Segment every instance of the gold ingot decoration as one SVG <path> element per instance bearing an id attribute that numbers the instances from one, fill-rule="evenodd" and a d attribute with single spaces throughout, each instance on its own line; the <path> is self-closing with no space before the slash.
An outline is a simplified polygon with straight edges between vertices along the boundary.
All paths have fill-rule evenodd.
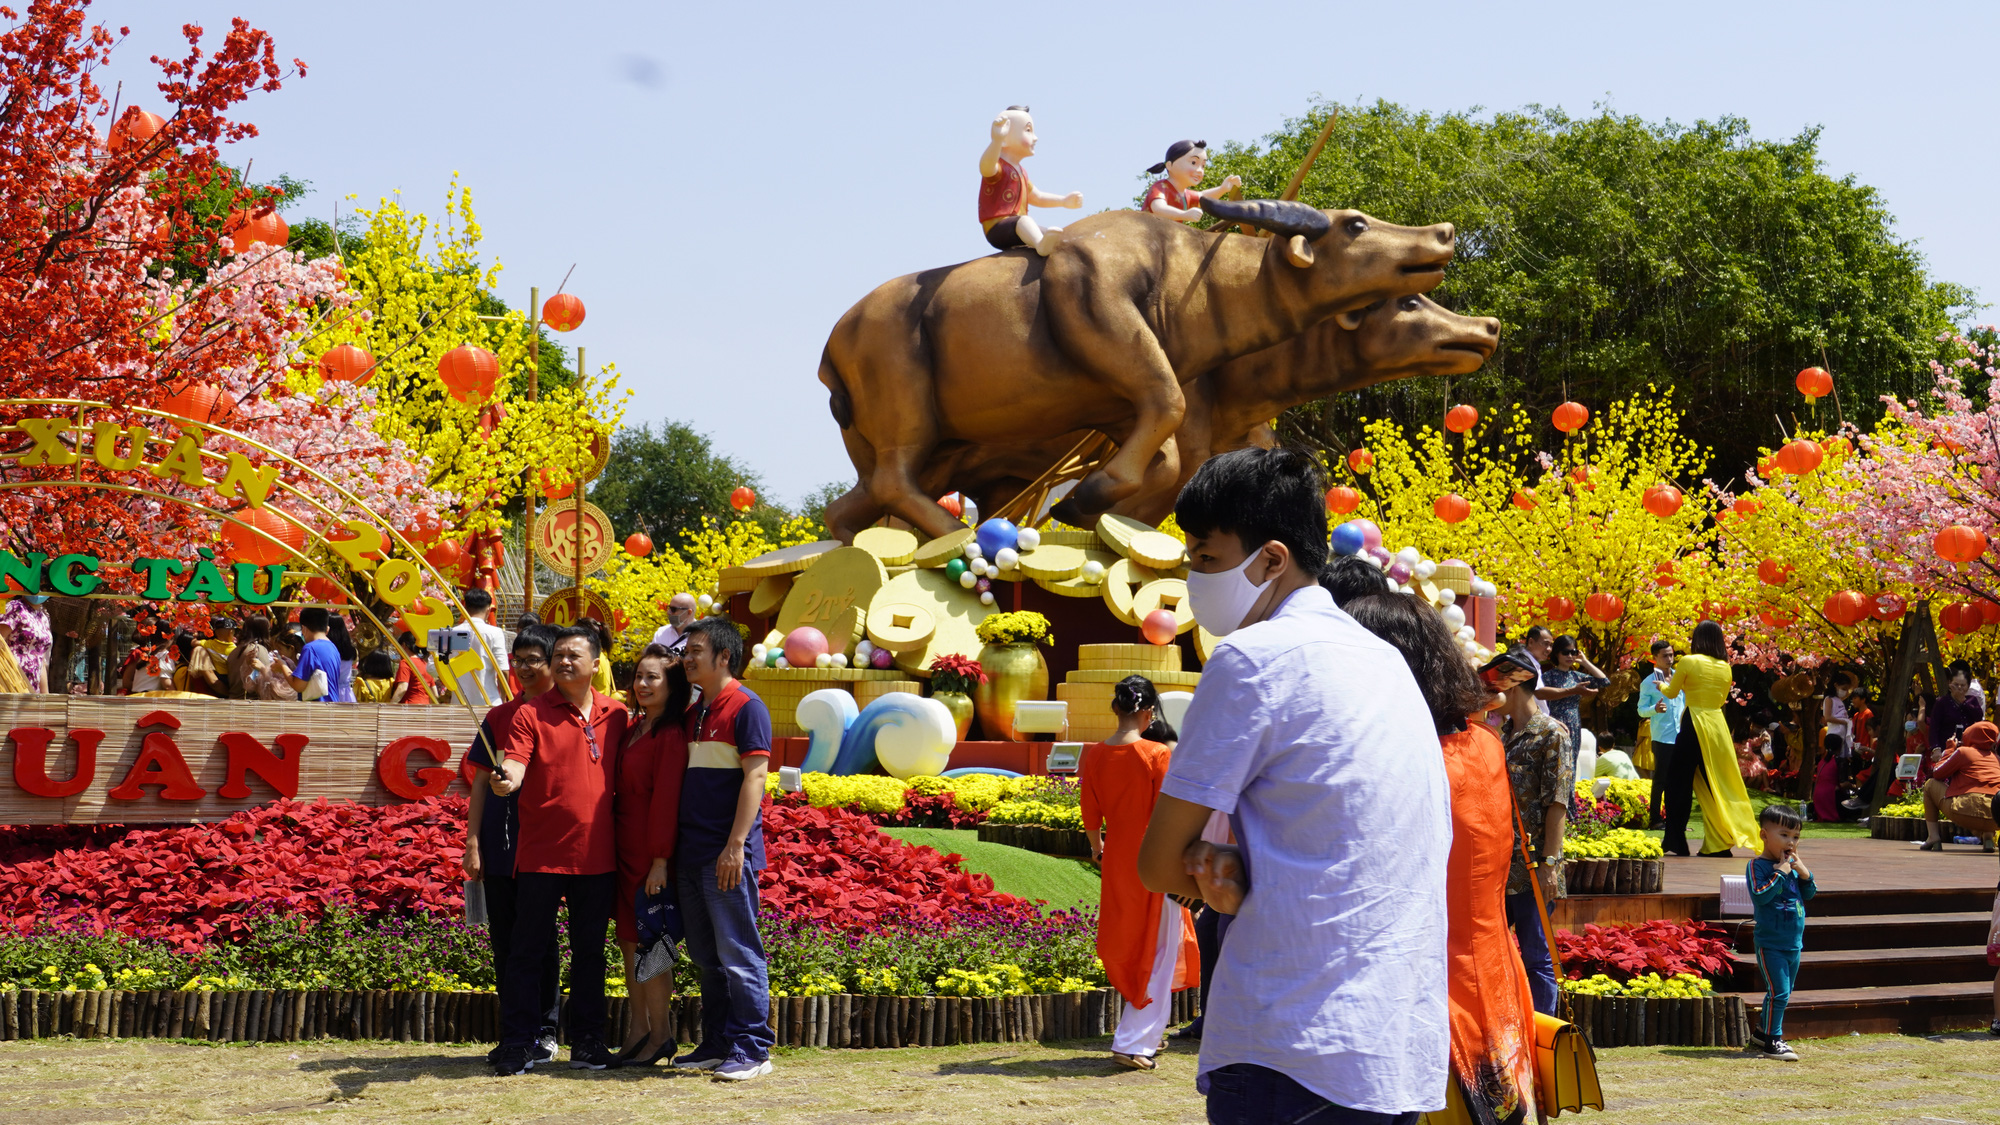
<path id="1" fill-rule="evenodd" d="M 1102 584 L 1101 596 L 1116 618 L 1125 624 L 1138 626 L 1142 619 L 1134 613 L 1133 593 L 1137 587 L 1155 580 L 1158 576 L 1148 568 L 1121 557 L 1109 567 Z"/>
<path id="2" fill-rule="evenodd" d="M 1435 608 L 1439 605 L 1438 597 L 1439 585 L 1427 579 L 1417 579 L 1413 585 L 1414 594 L 1429 605 Z"/>
<path id="3" fill-rule="evenodd" d="M 1066 682 L 1074 684 L 1104 683 L 1113 685 L 1131 675 L 1145 676 L 1160 688 L 1169 686 L 1192 688 L 1199 684 L 1200 673 L 1194 672 L 1122 668 L 1101 670 L 1093 669 L 1081 669 L 1070 672 L 1066 677 Z M 1178 645 L 1158 646 L 1178 653 Z"/>
<path id="4" fill-rule="evenodd" d="M 866 621 L 867 638 L 876 646 L 897 653 L 925 645 L 937 631 L 936 618 L 922 606 L 900 602 L 887 602 L 879 597 L 869 610 Z"/>
<path id="5" fill-rule="evenodd" d="M 1114 644 L 1086 644 L 1078 646 L 1079 668 L 1128 670 L 1144 673 L 1150 671 L 1178 671 L 1183 664 L 1178 647 L 1135 643 Z"/>
<path id="6" fill-rule="evenodd" d="M 789 575 L 773 575 L 758 580 L 751 593 L 748 605 L 751 613 L 760 616 L 769 615 L 781 607 L 795 580 Z"/>
<path id="7" fill-rule="evenodd" d="M 863 529 L 854 536 L 853 546 L 866 550 L 882 561 L 885 566 L 896 566 L 910 563 L 919 546 L 918 538 L 913 532 L 903 529 L 877 526 Z"/>
<path id="8" fill-rule="evenodd" d="M 578 520 L 582 521 L 581 545 L 583 556 L 583 573 L 590 574 L 600 570 L 618 548 L 612 537 L 612 524 L 606 515 L 595 505 L 576 497 L 551 503 L 535 521 L 533 531 L 535 553 L 546 566 L 564 576 L 574 576 L 577 570 Z"/>
<path id="9" fill-rule="evenodd" d="M 554 591 L 545 598 L 538 609 L 538 615 L 545 624 L 557 627 L 569 627 L 585 617 L 593 618 L 610 628 L 614 618 L 614 612 L 606 599 L 596 592 L 573 586 Z"/>
<path id="10" fill-rule="evenodd" d="M 1086 560 L 1085 552 L 1075 546 L 1043 544 L 1035 550 L 1020 556 L 1018 569 L 1029 578 L 1044 581 L 1060 581 L 1079 576 Z"/>
<path id="11" fill-rule="evenodd" d="M 1133 612 L 1140 622 L 1156 610 L 1165 609 L 1175 614 L 1177 636 L 1196 626 L 1185 582 L 1174 578 L 1159 578 L 1142 586 L 1133 594 Z"/>
<path id="12" fill-rule="evenodd" d="M 928 678 L 930 662 L 938 655 L 949 654 L 976 658 L 982 646 L 976 632 L 977 625 L 998 608 L 982 605 L 974 591 L 963 588 L 940 569 L 926 568 L 898 575 L 889 580 L 871 604 L 905 604 L 921 608 L 929 612 L 935 624 L 935 631 L 924 644 L 895 654 L 896 667 Z"/>
<path id="13" fill-rule="evenodd" d="M 1473 574 L 1471 566 L 1440 563 L 1433 576 L 1433 580 L 1440 587 L 1452 589 L 1459 598 L 1470 597 Z"/>
<path id="14" fill-rule="evenodd" d="M 970 528 L 961 528 L 922 544 L 914 553 L 912 561 L 920 568 L 941 568 L 955 557 L 962 557 L 964 546 L 975 539 L 975 531 Z"/>
<path id="15" fill-rule="evenodd" d="M 839 547 L 816 558 L 795 580 L 776 621 L 776 629 L 787 637 L 800 626 L 816 627 L 828 638 L 829 651 L 844 652 L 863 636 L 866 610 L 889 579 L 878 557 L 858 547 Z"/>
<path id="16" fill-rule="evenodd" d="M 1122 556 L 1130 557 L 1133 540 L 1142 533 L 1157 531 L 1152 526 L 1134 518 L 1113 514 L 1106 514 L 1099 518 L 1096 533 L 1103 544 Z"/>
<path id="17" fill-rule="evenodd" d="M 1037 584 L 1049 591 L 1063 596 L 1085 598 L 1101 597 L 1103 592 L 1103 576 L 1096 581 L 1086 580 L 1079 567 L 1079 573 L 1074 577 L 1058 581 L 1036 579 Z M 1111 566 L 1120 561 L 1120 556 L 1103 548 L 1100 544 L 1082 550 L 1085 562 L 1096 561 L 1108 571 Z"/>
<path id="18" fill-rule="evenodd" d="M 747 561 L 737 568 L 753 579 L 776 575 L 797 573 L 806 569 L 821 556 L 842 547 L 838 541 L 828 540 L 790 546 L 771 551 Z"/>
<path id="19" fill-rule="evenodd" d="M 1159 531 L 1146 531 L 1133 536 L 1129 546 L 1129 557 L 1138 562 L 1158 571 L 1170 570 L 1182 565 L 1187 557 L 1184 545 L 1172 536 Z"/>

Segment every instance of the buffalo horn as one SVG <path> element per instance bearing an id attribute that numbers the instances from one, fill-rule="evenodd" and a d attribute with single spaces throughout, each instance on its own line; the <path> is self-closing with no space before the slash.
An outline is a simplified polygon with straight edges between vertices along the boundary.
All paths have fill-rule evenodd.
<path id="1" fill-rule="evenodd" d="M 1207 213 L 1229 222 L 1251 225 L 1284 237 L 1302 236 L 1307 239 L 1317 239 L 1330 229 L 1331 220 L 1324 212 L 1300 202 L 1267 200 L 1235 201 L 1201 197 L 1201 208 Z"/>

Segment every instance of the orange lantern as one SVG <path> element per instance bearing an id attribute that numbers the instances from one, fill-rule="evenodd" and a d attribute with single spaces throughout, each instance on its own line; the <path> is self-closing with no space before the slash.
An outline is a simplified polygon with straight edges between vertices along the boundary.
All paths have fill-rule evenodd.
<path id="1" fill-rule="evenodd" d="M 1843 590 L 1827 598 L 1822 606 L 1822 613 L 1831 622 L 1842 627 L 1849 627 L 1870 615 L 1871 606 L 1866 596 L 1855 590 Z"/>
<path id="2" fill-rule="evenodd" d="M 427 509 L 420 509 L 404 523 L 398 526 L 398 533 L 413 544 L 426 545 L 435 542 L 443 532 L 443 524 L 439 517 L 433 512 Z"/>
<path id="3" fill-rule="evenodd" d="M 747 486 L 740 486 L 731 492 L 730 499 L 731 506 L 738 511 L 746 511 L 752 508 L 757 502 L 757 494 Z"/>
<path id="4" fill-rule="evenodd" d="M 1357 490 L 1344 486 L 1335 486 L 1328 489 L 1325 495 L 1325 504 L 1328 513 L 1341 514 L 1350 513 L 1357 508 L 1361 498 Z"/>
<path id="5" fill-rule="evenodd" d="M 585 318 L 584 303 L 574 295 L 559 292 L 543 303 L 542 320 L 558 332 L 569 332 L 582 324 Z"/>
<path id="6" fill-rule="evenodd" d="M 1825 369 L 1815 366 L 1802 369 L 1795 378 L 1795 387 L 1811 402 L 1830 393 L 1833 388 L 1833 381 L 1830 375 Z"/>
<path id="7" fill-rule="evenodd" d="M 1456 524 L 1468 518 L 1470 510 L 1469 502 L 1463 497 L 1455 493 L 1447 493 L 1437 498 L 1433 506 L 1434 514 L 1440 519 L 1449 524 Z"/>
<path id="8" fill-rule="evenodd" d="M 199 422 L 213 424 L 229 416 L 235 404 L 214 384 L 195 382 L 169 386 L 170 395 L 161 403 L 161 410 Z"/>
<path id="9" fill-rule="evenodd" d="M 375 375 L 375 358 L 369 351 L 352 344 L 342 344 L 328 350 L 320 358 L 317 365 L 322 378 L 365 386 Z"/>
<path id="10" fill-rule="evenodd" d="M 1556 429 L 1566 434 L 1572 433 L 1580 429 L 1589 421 L 1589 410 L 1582 404 L 1572 401 L 1566 401 L 1555 409 L 1552 416 L 1552 422 Z"/>
<path id="11" fill-rule="evenodd" d="M 311 599 L 318 602 L 336 605 L 348 605 L 348 599 L 337 584 L 325 577 L 312 577 L 305 583 L 304 588 Z"/>
<path id="12" fill-rule="evenodd" d="M 1475 426 L 1479 419 L 1479 413 L 1476 408 L 1468 404 L 1461 404 L 1451 408 L 1446 414 L 1445 425 L 1449 431 L 1462 434 L 1467 432 Z"/>
<path id="13" fill-rule="evenodd" d="M 1795 439 L 1782 446 L 1775 458 L 1780 468 L 1793 475 L 1800 476 L 1809 474 L 1819 466 L 1824 456 L 1824 452 L 1817 443 L 1802 439 Z"/>
<path id="14" fill-rule="evenodd" d="M 1748 518 L 1757 514 L 1762 506 L 1756 501 L 1747 497 L 1738 499 L 1731 504 L 1729 511 L 1740 518 Z"/>
<path id="15" fill-rule="evenodd" d="M 1684 503 L 1684 495 L 1677 487 L 1667 484 L 1658 484 L 1647 489 L 1642 498 L 1642 506 L 1650 513 L 1661 519 L 1671 518 L 1680 510 Z"/>
<path id="16" fill-rule="evenodd" d="M 439 360 L 439 377 L 454 399 L 462 403 L 484 398 L 491 394 L 498 382 L 498 362 L 496 354 L 475 345 L 465 344 L 447 353 Z"/>
<path id="17" fill-rule="evenodd" d="M 1933 549 L 1939 558 L 1955 564 L 1969 563 L 1984 555 L 1988 544 L 1987 536 L 1977 529 L 1965 525 L 1953 524 L 1939 531 L 1933 538 Z"/>
<path id="18" fill-rule="evenodd" d="M 1680 584 L 1680 580 L 1676 576 L 1674 572 L 1674 563 L 1670 560 L 1656 564 L 1656 576 L 1654 580 L 1657 585 L 1663 588 L 1667 588 Z"/>
<path id="19" fill-rule="evenodd" d="M 1982 625 L 1989 625 L 2000 624 L 2000 604 L 1988 599 L 1982 599 L 1974 603 L 1981 617 Z"/>
<path id="20" fill-rule="evenodd" d="M 164 127 L 165 121 L 158 115 L 141 110 L 135 106 L 128 108 L 111 130 L 107 146 L 112 153 L 120 152 L 129 146 L 139 146 L 152 139 Z"/>
<path id="21" fill-rule="evenodd" d="M 1781 586 L 1786 584 L 1793 571 L 1793 567 L 1775 558 L 1768 558 L 1761 561 L 1758 567 L 1758 574 L 1760 581 L 1767 585 Z"/>
<path id="22" fill-rule="evenodd" d="M 1538 506 L 1538 498 L 1536 493 L 1532 488 L 1516 490 L 1511 500 L 1515 507 L 1523 511 L 1532 511 Z"/>
<path id="23" fill-rule="evenodd" d="M 466 554 L 463 544 L 456 540 L 444 539 L 425 551 L 423 557 L 431 566 L 441 572 L 450 572 L 464 562 Z"/>
<path id="24" fill-rule="evenodd" d="M 1884 593 L 1876 596 L 1871 602 L 1870 614 L 1878 621 L 1892 621 L 1900 617 L 1907 609 L 1905 601 L 1901 596 L 1891 593 Z"/>
<path id="25" fill-rule="evenodd" d="M 1371 453 L 1365 447 L 1353 451 L 1348 455 L 1347 462 L 1350 471 L 1360 475 L 1365 475 L 1372 471 L 1375 461 Z"/>
<path id="26" fill-rule="evenodd" d="M 226 219 L 224 230 L 232 251 L 238 254 L 246 252 L 254 244 L 261 243 L 272 249 L 281 249 L 286 245 L 289 235 L 289 225 L 273 210 L 262 210 L 257 212 L 234 212 Z"/>
<path id="27" fill-rule="evenodd" d="M 1836 459 L 1843 457 L 1852 451 L 1852 444 L 1844 437 L 1836 436 L 1821 441 L 1819 445 L 1823 453 L 1827 458 Z"/>
<path id="28" fill-rule="evenodd" d="M 1625 613 L 1625 603 L 1623 599 L 1605 592 L 1597 592 L 1589 595 L 1585 601 L 1585 611 L 1593 619 L 1603 623 L 1615 621 Z"/>
<path id="29" fill-rule="evenodd" d="M 282 564 L 302 551 L 306 535 L 305 528 L 268 507 L 247 509 L 234 515 L 239 522 L 224 522 L 223 532 L 235 560 L 261 566 Z M 280 542 L 274 545 L 264 534 Z"/>
<path id="30" fill-rule="evenodd" d="M 1946 606 L 1940 613 L 1940 619 L 1945 628 L 1953 634 L 1962 635 L 1969 634 L 1979 629 L 1985 622 L 1978 606 L 1971 602 L 1958 602 Z"/>
<path id="31" fill-rule="evenodd" d="M 1758 464 L 1758 473 L 1762 478 L 1770 479 L 1785 472 L 1781 460 L 1775 455 L 1759 457 Z"/>
<path id="32" fill-rule="evenodd" d="M 1790 626 L 1796 620 L 1794 616 L 1774 607 L 1765 609 L 1759 613 L 1759 620 L 1769 628 L 1782 628 Z"/>
<path id="33" fill-rule="evenodd" d="M 1934 444 L 1934 451 L 1954 456 L 1962 452 L 1964 448 L 1963 444 L 1950 438 L 1940 438 Z"/>
<path id="34" fill-rule="evenodd" d="M 1561 622 L 1566 621 L 1573 617 L 1577 608 L 1575 602 L 1570 599 L 1558 596 L 1552 596 L 1543 602 L 1543 607 L 1549 619 L 1554 622 Z"/>
<path id="35" fill-rule="evenodd" d="M 542 493 L 548 500 L 559 500 L 569 497 L 575 490 L 577 483 L 573 480 L 559 486 L 553 483 L 553 473 L 549 467 L 544 467 L 538 471 Z"/>
<path id="36" fill-rule="evenodd" d="M 624 548 L 627 554 L 635 558 L 643 558 L 649 556 L 653 549 L 653 543 L 649 537 L 642 533 L 634 533 L 625 539 Z"/>

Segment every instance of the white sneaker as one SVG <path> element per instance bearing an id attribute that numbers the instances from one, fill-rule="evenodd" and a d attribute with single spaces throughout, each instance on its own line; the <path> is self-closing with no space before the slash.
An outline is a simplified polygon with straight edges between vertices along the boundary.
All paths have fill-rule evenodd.
<path id="1" fill-rule="evenodd" d="M 770 1074 L 773 1070 L 773 1063 L 769 1059 L 761 1061 L 741 1060 L 731 1060 L 715 1070 L 715 1076 L 719 1079 L 731 1081 L 746 1081 Z"/>

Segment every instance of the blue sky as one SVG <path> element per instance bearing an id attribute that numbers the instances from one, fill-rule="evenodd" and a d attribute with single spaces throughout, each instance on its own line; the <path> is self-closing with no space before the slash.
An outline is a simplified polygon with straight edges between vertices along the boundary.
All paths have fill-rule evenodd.
<path id="1" fill-rule="evenodd" d="M 178 25 L 192 20 L 219 36 L 236 14 L 273 33 L 282 58 L 303 57 L 311 73 L 243 109 L 264 133 L 228 156 L 312 181 L 315 191 L 296 212 L 326 215 L 351 192 L 367 204 L 400 188 L 408 205 L 436 212 L 454 170 L 473 191 L 489 255 L 503 262 L 502 297 L 521 306 L 531 284 L 550 292 L 570 266 L 590 318 L 567 342 L 587 345 L 591 363 L 616 362 L 633 393 L 626 420 L 684 419 L 761 473 L 780 502 L 851 473 L 815 373 L 820 347 L 837 316 L 880 281 L 987 252 L 975 222 L 976 164 L 993 113 L 1012 102 L 1032 105 L 1042 143 L 1027 169 L 1042 188 L 1084 193 L 1085 212 L 1129 204 L 1137 174 L 1175 138 L 1256 140 L 1316 97 L 1385 99 L 1436 111 L 1546 104 L 1585 114 L 1597 103 L 1659 121 L 1742 116 L 1765 138 L 1819 124 L 1828 170 L 1875 185 L 1938 275 L 2000 298 L 2000 152 L 1992 140 L 2000 93 L 1987 66 L 2000 33 L 2000 4 L 1462 4 L 1073 5 L 512 3 L 117 0 L 94 7 L 96 18 L 132 29 L 112 71 L 141 105 L 152 95 L 148 54 L 178 54 Z"/>

